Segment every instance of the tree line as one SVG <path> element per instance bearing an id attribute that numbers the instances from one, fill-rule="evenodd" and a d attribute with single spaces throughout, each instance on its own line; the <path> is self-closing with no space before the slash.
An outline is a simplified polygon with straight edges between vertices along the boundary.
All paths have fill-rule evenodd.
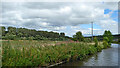
<path id="1" fill-rule="evenodd" d="M 77 32 L 76 32 L 75 36 L 74 34 L 72 40 L 77 41 L 90 42 L 92 42 L 91 37 L 90 38 L 86 38 L 81 34 L 83 33 L 79 31 Z M 108 43 L 112 43 L 113 41 L 113 37 L 111 32 L 109 31 L 111 30 L 105 30 L 103 36 L 102 34 L 102 38 L 103 40 L 108 39 L 107 41 Z M 99 40 L 100 39 L 96 37 L 95 36 L 93 41 Z"/>
<path id="2" fill-rule="evenodd" d="M 62 32 L 60 33 L 55 32 L 51 31 L 52 32 L 44 31 L 38 31 L 34 29 L 20 28 L 12 27 L 8 27 L 7 29 L 3 26 L 1 26 L 2 35 L 2 39 L 9 40 L 18 40 L 16 39 L 23 40 L 69 40 L 70 37 L 64 35 L 66 34 Z"/>
<path id="3" fill-rule="evenodd" d="M 12 27 L 8 27 L 6 32 L 6 28 L 3 26 L 1 26 L 2 35 L 2 39 L 9 40 L 14 40 L 18 39 L 19 40 L 49 40 L 58 41 L 56 40 L 60 41 L 64 41 L 69 40 L 77 41 L 90 42 L 92 41 L 91 38 L 84 38 L 84 36 L 83 36 L 81 31 L 76 32 L 76 34 L 71 37 L 65 36 L 65 33 L 63 32 L 59 33 L 51 31 L 52 32 L 44 31 L 38 31 L 34 29 L 20 28 Z M 108 30 L 108 32 L 106 29 L 103 35 L 103 40 L 106 38 L 108 38 L 108 42 L 111 43 L 113 39 L 112 33 Z"/>

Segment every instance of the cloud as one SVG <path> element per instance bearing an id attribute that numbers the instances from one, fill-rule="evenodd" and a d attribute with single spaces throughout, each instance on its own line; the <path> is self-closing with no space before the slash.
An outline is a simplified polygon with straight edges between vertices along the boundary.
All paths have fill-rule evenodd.
<path id="1" fill-rule="evenodd" d="M 101 30 L 99 29 L 92 29 L 95 30 Z M 90 30 L 91 30 L 91 28 L 87 28 Z"/>
<path id="2" fill-rule="evenodd" d="M 117 10 L 117 2 L 103 2 L 105 3 L 99 2 L 89 2 L 81 3 L 73 2 L 75 3 L 65 2 L 31 2 L 3 2 L 2 5 L 2 25 L 7 26 L 11 26 L 22 27 L 31 28 L 47 30 L 56 31 L 60 32 L 63 31 L 67 33 L 68 34 L 72 34 L 68 31 L 65 30 L 67 30 L 67 26 L 76 27 L 78 28 L 78 30 L 75 28 L 71 28 L 71 31 L 75 32 L 79 30 L 83 32 L 83 34 L 91 33 L 89 31 L 90 27 L 89 29 L 83 29 L 82 27 L 78 27 L 78 25 L 85 24 L 89 24 L 93 21 L 96 24 L 100 25 L 103 28 L 100 30 L 105 30 L 106 29 L 110 30 L 114 33 L 117 33 L 117 22 L 115 21 L 110 17 L 112 13 L 115 10 Z M 106 9 L 108 9 L 113 10 L 108 14 L 104 14 L 104 10 Z M 101 31 L 102 34 L 103 31 Z M 99 29 L 98 31 L 100 31 Z"/>

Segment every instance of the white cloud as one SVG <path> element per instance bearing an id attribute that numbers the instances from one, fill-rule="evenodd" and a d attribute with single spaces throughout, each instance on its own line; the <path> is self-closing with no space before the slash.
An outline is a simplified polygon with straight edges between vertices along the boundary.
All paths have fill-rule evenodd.
<path id="1" fill-rule="evenodd" d="M 93 30 L 100 30 L 102 29 L 95 29 L 93 28 Z M 91 28 L 87 28 L 90 30 L 92 30 Z"/>
<path id="2" fill-rule="evenodd" d="M 69 13 L 71 10 L 71 8 L 67 6 L 63 8 L 60 8 L 60 13 Z"/>
<path id="3" fill-rule="evenodd" d="M 112 31 L 113 33 L 117 33 L 117 28 L 118 30 L 117 23 L 117 22 L 112 20 L 110 17 L 114 10 L 117 10 L 117 2 L 103 2 L 105 3 L 99 2 L 82 2 L 78 3 L 76 2 L 72 3 L 66 2 L 68 3 L 48 2 L 16 2 L 18 3 L 14 2 L 3 2 L 2 5 L 2 25 L 8 26 L 11 25 L 19 27 L 20 26 L 30 28 L 40 29 L 44 29 L 49 30 L 56 31 L 60 32 L 63 31 L 72 36 L 73 32 L 79 31 L 79 30 L 83 32 L 83 34 L 87 34 L 90 33 L 90 28 L 86 29 L 81 28 L 83 27 L 78 27 L 78 25 L 83 24 L 88 24 L 92 22 L 92 21 L 96 24 L 100 25 L 102 28 L 101 30 L 95 29 L 93 30 L 96 30 L 96 32 L 95 34 L 99 33 L 97 31 L 101 32 L 102 34 L 103 32 L 103 30 L 107 29 Z M 106 9 L 109 9 L 113 11 L 109 13 L 110 14 L 104 14 L 104 10 Z M 72 34 L 68 31 L 66 31 L 67 26 L 71 26 L 71 30 L 69 31 L 73 31 Z"/>

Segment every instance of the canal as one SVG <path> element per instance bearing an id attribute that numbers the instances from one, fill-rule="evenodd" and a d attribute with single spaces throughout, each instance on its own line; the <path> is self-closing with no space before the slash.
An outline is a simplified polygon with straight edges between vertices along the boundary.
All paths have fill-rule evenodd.
<path id="1" fill-rule="evenodd" d="M 86 66 L 90 67 L 88 66 L 116 66 L 120 65 L 120 60 L 117 59 L 120 59 L 119 55 L 120 57 L 120 45 L 118 44 L 111 44 L 111 48 L 101 50 L 103 51 L 101 52 L 96 53 L 98 54 L 93 55 L 86 59 L 82 61 L 78 61 L 70 62 L 57 66 L 58 68 L 62 66 L 63 68 L 63 66 L 67 67 L 65 66 L 72 67 L 73 67 L 73 66 L 78 68 L 79 67 L 84 66 L 82 67 Z"/>

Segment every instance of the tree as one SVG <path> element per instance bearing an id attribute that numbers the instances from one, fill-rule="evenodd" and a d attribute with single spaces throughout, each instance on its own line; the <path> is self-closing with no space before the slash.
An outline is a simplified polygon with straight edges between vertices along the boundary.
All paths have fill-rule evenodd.
<path id="1" fill-rule="evenodd" d="M 103 36 L 103 37 L 107 37 L 108 33 L 107 30 L 105 30 Z"/>
<path id="2" fill-rule="evenodd" d="M 110 44 L 112 42 L 113 38 L 112 34 L 109 30 L 107 31 L 106 29 L 103 35 L 103 37 L 107 37 L 109 39 L 108 43 Z"/>
<path id="3" fill-rule="evenodd" d="M 35 38 L 37 40 L 42 40 L 42 37 L 40 35 L 36 35 Z"/>
<path id="4" fill-rule="evenodd" d="M 8 34 L 15 35 L 16 35 L 16 28 L 14 27 L 8 27 Z"/>
<path id="5" fill-rule="evenodd" d="M 78 41 L 84 41 L 84 37 L 83 37 L 81 32 L 79 31 L 75 34 L 77 35 L 73 35 L 73 40 Z"/>
<path id="6" fill-rule="evenodd" d="M 113 39 L 112 33 L 109 31 L 108 32 L 109 43 L 111 43 Z"/>
<path id="7" fill-rule="evenodd" d="M 27 40 L 33 40 L 35 38 L 32 36 L 27 38 L 29 39 Z"/>
<path id="8" fill-rule="evenodd" d="M 18 37 L 22 37 L 24 35 L 22 33 L 18 33 L 17 35 Z"/>
<path id="9" fill-rule="evenodd" d="M 3 25 L 2 28 L 1 26 L 2 36 L 5 36 L 5 27 Z"/>
<path id="10" fill-rule="evenodd" d="M 61 38 L 62 37 L 65 37 L 65 33 L 61 32 L 63 33 L 60 33 Z"/>
<path id="11" fill-rule="evenodd" d="M 36 40 L 67 40 L 71 38 L 65 36 L 65 32 L 64 34 L 63 32 L 59 34 L 60 33 L 54 32 L 50 31 L 52 32 L 44 31 L 38 31 L 34 29 L 20 28 L 12 27 L 8 27 L 7 30 L 9 31 L 5 31 L 5 27 L 1 27 L 1 33 L 0 31 L 1 34 L 0 35 L 3 35 L 4 36 L 3 39 L 12 39 L 10 40 L 15 39 L 28 39 L 33 40 L 31 39 Z"/>
<path id="12" fill-rule="evenodd" d="M 16 39 L 16 35 L 6 33 L 8 34 L 5 35 L 5 39 L 11 40 L 15 40 Z"/>

